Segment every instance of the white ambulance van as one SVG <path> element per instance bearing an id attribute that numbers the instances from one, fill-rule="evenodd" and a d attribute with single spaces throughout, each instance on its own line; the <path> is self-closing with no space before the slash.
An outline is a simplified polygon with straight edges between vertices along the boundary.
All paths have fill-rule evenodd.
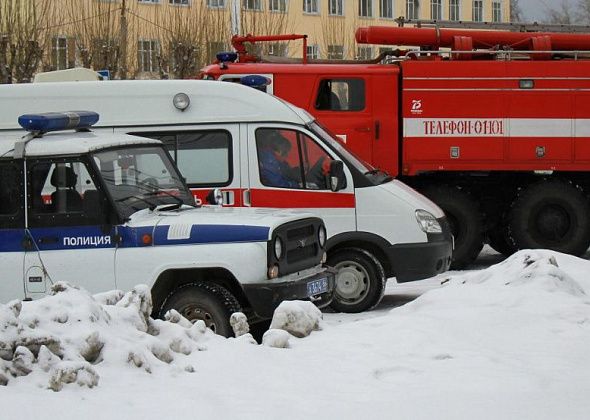
<path id="1" fill-rule="evenodd" d="M 254 322 L 270 318 L 282 300 L 310 300 L 322 308 L 330 303 L 334 287 L 334 273 L 321 264 L 325 261 L 326 231 L 321 219 L 292 211 L 196 206 L 194 198 L 161 141 L 119 133 L 92 132 L 88 129 L 99 117 L 93 112 L 31 114 L 24 115 L 18 120 L 29 133 L 0 134 L 0 302 L 5 303 L 11 299 L 29 300 L 44 296 L 55 282 L 65 281 L 94 293 L 117 289 L 128 290 L 141 283 L 151 287 L 153 302 L 153 315 L 162 317 L 173 308 L 192 321 L 201 320 L 217 333 L 227 336 L 233 334 L 229 321 L 232 313 L 242 311 Z"/>
<path id="2" fill-rule="evenodd" d="M 452 252 L 452 237 L 443 213 L 436 205 L 404 184 L 361 161 L 351 154 L 307 112 L 273 96 L 236 83 L 188 80 L 128 81 L 53 83 L 0 86 L 0 132 L 13 130 L 18 114 L 54 109 L 94 109 L 102 116 L 95 129 L 161 140 L 167 147 L 194 194 L 204 201 L 222 201 L 226 207 L 291 208 L 312 211 L 325 221 L 328 232 L 328 263 L 337 269 L 336 288 L 332 307 L 338 311 L 357 312 L 372 308 L 382 299 L 387 278 L 396 277 L 398 283 L 426 278 L 448 270 Z M 289 150 L 279 155 L 278 144 Z M 281 178 L 282 172 L 288 172 L 289 182 Z"/>

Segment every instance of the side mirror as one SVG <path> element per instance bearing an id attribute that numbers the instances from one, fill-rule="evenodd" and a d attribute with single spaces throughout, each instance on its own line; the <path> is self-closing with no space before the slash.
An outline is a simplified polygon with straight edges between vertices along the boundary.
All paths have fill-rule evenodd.
<path id="1" fill-rule="evenodd" d="M 330 169 L 329 173 L 330 181 L 330 186 L 331 190 L 335 192 L 342 189 L 346 186 L 346 179 L 344 171 L 344 166 L 342 161 L 338 160 L 332 160 L 330 164 Z"/>

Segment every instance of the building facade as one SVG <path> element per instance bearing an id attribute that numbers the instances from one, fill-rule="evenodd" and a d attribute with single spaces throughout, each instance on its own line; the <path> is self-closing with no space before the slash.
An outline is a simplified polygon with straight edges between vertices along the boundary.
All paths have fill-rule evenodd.
<path id="1" fill-rule="evenodd" d="M 354 34 L 357 27 L 372 25 L 397 25 L 395 19 L 402 16 L 409 19 L 508 22 L 510 14 L 509 0 L 51 0 L 2 0 L 0 8 L 0 74 L 4 80 L 8 77 L 1 69 L 10 58 L 10 49 L 25 50 L 34 46 L 41 51 L 38 68 L 45 70 L 63 69 L 78 66 L 106 69 L 116 78 L 157 78 L 168 77 L 181 78 L 195 76 L 202 65 L 210 62 L 218 51 L 230 49 L 229 42 L 232 33 L 263 35 L 293 33 L 308 34 L 307 55 L 313 58 L 349 59 L 356 58 L 368 59 L 378 55 L 379 46 L 355 45 Z M 294 42 L 288 44 L 265 44 L 260 54 L 301 56 L 301 45 Z M 21 13 L 22 29 L 15 28 L 13 13 Z M 13 81 L 26 81 L 26 77 L 13 77 Z M 24 68 L 20 63 L 13 63 L 13 69 Z M 34 21 L 37 30 L 23 29 L 30 26 Z M 27 6 L 36 1 L 38 7 Z"/>

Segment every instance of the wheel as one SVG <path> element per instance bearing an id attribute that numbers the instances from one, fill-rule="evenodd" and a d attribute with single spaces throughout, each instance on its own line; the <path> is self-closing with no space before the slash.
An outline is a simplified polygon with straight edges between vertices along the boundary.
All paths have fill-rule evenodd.
<path id="1" fill-rule="evenodd" d="M 338 312 L 356 313 L 371 309 L 381 301 L 384 293 L 386 280 L 384 270 L 380 262 L 369 252 L 359 248 L 348 248 L 337 251 L 328 257 L 327 264 L 337 269 L 335 291 L 331 307 Z"/>
<path id="2" fill-rule="evenodd" d="M 240 312 L 241 308 L 239 303 L 235 297 L 226 289 L 221 286 L 214 284 L 200 282 L 196 282 L 179 287 L 171 293 L 162 306 L 160 313 L 161 318 L 169 310 L 173 308 L 190 321 L 194 323 L 198 320 L 203 320 L 208 328 L 212 330 L 217 334 L 228 337 L 233 335 L 233 330 L 229 322 L 230 316 L 235 312 Z"/>
<path id="3" fill-rule="evenodd" d="M 544 248 L 580 256 L 588 250 L 590 243 L 590 207 L 588 201 L 582 192 L 569 182 L 546 180 L 522 189 L 513 203 L 509 216 L 508 228 L 510 236 L 518 249 L 535 248 Z"/>
<path id="4" fill-rule="evenodd" d="M 456 187 L 444 185 L 425 189 L 422 193 L 432 200 L 444 211 L 454 236 L 455 248 L 453 252 L 451 268 L 456 269 L 464 268 L 475 260 L 483 247 L 484 240 L 482 218 L 478 205 L 472 198 L 470 194 Z"/>
<path id="5" fill-rule="evenodd" d="M 504 222 L 500 225 L 495 226 L 487 231 L 487 235 L 488 243 L 494 250 L 501 254 L 505 256 L 509 256 L 513 254 L 516 250 L 515 246 L 512 242 L 509 236 L 507 227 L 505 225 L 506 222 Z"/>

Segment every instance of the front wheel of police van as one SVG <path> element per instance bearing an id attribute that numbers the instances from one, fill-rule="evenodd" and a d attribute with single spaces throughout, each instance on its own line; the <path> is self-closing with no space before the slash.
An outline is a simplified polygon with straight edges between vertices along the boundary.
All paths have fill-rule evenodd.
<path id="1" fill-rule="evenodd" d="M 348 248 L 337 251 L 328 257 L 327 264 L 337 269 L 335 291 L 331 306 L 337 312 L 357 313 L 371 309 L 377 305 L 381 300 L 385 291 L 386 279 L 384 270 L 380 262 L 368 251 L 358 248 Z"/>
<path id="2" fill-rule="evenodd" d="M 174 309 L 187 319 L 193 323 L 199 320 L 204 321 L 205 325 L 217 334 L 227 337 L 233 336 L 233 330 L 229 322 L 231 315 L 235 312 L 241 312 L 241 307 L 237 299 L 226 289 L 216 284 L 200 282 L 195 282 L 190 284 L 184 285 L 178 288 L 171 293 L 162 306 L 160 313 L 161 319 L 169 310 Z"/>

